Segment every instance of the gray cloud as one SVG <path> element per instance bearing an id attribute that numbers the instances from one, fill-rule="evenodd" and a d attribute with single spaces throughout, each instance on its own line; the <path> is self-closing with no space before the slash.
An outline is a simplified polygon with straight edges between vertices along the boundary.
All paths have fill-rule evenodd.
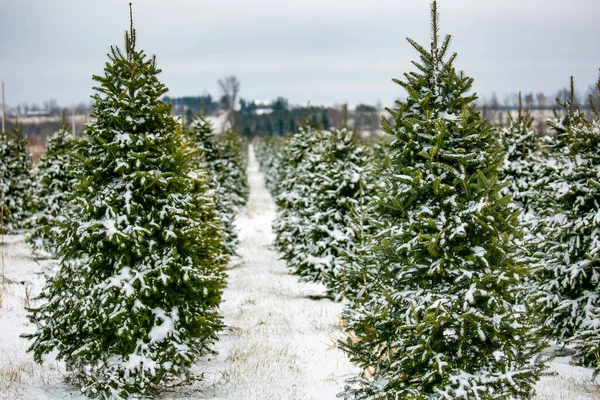
<path id="1" fill-rule="evenodd" d="M 356 1 L 320 0 L 289 1 L 179 0 L 172 1 L 134 0 L 134 15 L 140 46 L 149 54 L 156 54 L 172 96 L 201 94 L 204 90 L 217 95 L 216 79 L 234 73 L 242 82 L 241 95 L 247 98 L 270 98 L 283 94 L 296 103 L 374 102 L 381 99 L 387 105 L 404 92 L 390 81 L 413 69 L 409 61 L 418 57 L 404 38 L 409 36 L 425 46 L 429 43 L 429 2 L 388 0 Z M 486 97 L 496 90 L 499 97 L 518 90 L 551 93 L 568 84 L 569 75 L 575 75 L 580 89 L 585 89 L 597 79 L 600 56 L 597 0 L 518 0 L 492 2 L 477 0 L 440 0 L 441 30 L 454 36 L 451 50 L 459 52 L 457 67 L 476 79 L 475 90 Z M 11 105 L 22 101 L 41 102 L 53 98 L 64 104 L 88 101 L 92 86 L 91 75 L 101 73 L 110 45 L 121 45 L 129 22 L 127 1 L 71 0 L 36 1 L 29 0 L 1 0 L 0 5 L 0 77 L 7 85 L 7 100 Z"/>

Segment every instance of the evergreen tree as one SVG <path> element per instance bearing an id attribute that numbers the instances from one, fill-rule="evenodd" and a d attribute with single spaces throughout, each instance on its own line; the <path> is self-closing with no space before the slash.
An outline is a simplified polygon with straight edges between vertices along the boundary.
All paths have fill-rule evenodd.
<path id="1" fill-rule="evenodd" d="M 449 36 L 439 44 L 437 6 L 434 0 L 432 7 L 432 40 L 431 51 L 408 39 L 420 55 L 420 62 L 413 62 L 419 71 L 405 74 L 405 81 L 394 80 L 409 92 L 406 101 L 398 102 L 383 130 L 393 136 L 389 157 L 381 174 L 385 187 L 376 197 L 379 220 L 372 222 L 375 226 L 370 249 L 360 261 L 365 280 L 364 288 L 344 312 L 349 337 L 340 344 L 352 360 L 365 370 L 365 375 L 351 381 L 343 395 L 346 399 L 499 399 L 531 397 L 542 366 L 536 358 L 542 346 L 530 318 L 516 302 L 517 289 L 524 270 L 511 259 L 513 243 L 518 236 L 517 215 L 510 207 L 510 197 L 501 196 L 498 172 L 503 156 L 489 126 L 474 109 L 475 95 L 468 95 L 474 81 L 454 69 L 455 54 L 448 56 Z"/>
<path id="2" fill-rule="evenodd" d="M 239 134 L 229 129 L 222 134 L 217 136 L 217 142 L 219 146 L 220 154 L 217 170 L 220 171 L 221 185 L 227 193 L 227 197 L 232 203 L 234 208 L 238 208 L 242 207 L 247 203 L 249 195 L 249 189 L 247 177 L 247 153 L 248 149 L 245 140 Z"/>
<path id="3" fill-rule="evenodd" d="M 224 148 L 222 143 L 216 137 L 211 122 L 201 114 L 190 126 L 190 136 L 200 151 L 197 157 L 198 168 L 207 170 L 210 176 L 210 185 L 213 191 L 217 209 L 223 230 L 224 240 L 223 244 L 225 252 L 230 255 L 235 255 L 238 239 L 233 222 L 238 208 L 246 202 L 247 196 L 247 182 L 243 165 L 240 157 L 232 147 Z"/>
<path id="4" fill-rule="evenodd" d="M 597 84 L 597 93 L 589 96 L 589 105 L 594 117 L 588 130 L 583 131 L 580 138 L 584 144 L 582 152 L 588 160 L 589 165 L 578 165 L 579 172 L 587 172 L 589 185 L 587 195 L 589 201 L 590 194 L 596 198 L 591 212 L 581 218 L 578 222 L 582 222 L 588 226 L 588 233 L 591 237 L 589 240 L 591 244 L 586 255 L 593 265 L 593 274 L 598 274 L 598 244 L 600 240 L 597 229 L 600 222 L 595 217 L 598 213 L 599 196 L 598 185 L 600 178 L 597 173 L 584 170 L 594 165 L 597 172 L 600 160 L 598 154 L 598 148 L 600 144 L 600 111 L 594 102 L 600 95 L 600 79 Z M 586 365 L 595 366 L 595 376 L 600 373 L 600 307 L 597 300 L 600 295 L 600 288 L 596 279 L 591 281 L 596 284 L 596 288 L 589 290 L 587 294 L 590 299 L 587 306 L 594 304 L 582 324 L 580 331 L 575 337 L 576 351 L 575 359 Z"/>
<path id="5" fill-rule="evenodd" d="M 287 259 L 288 266 L 305 280 L 324 283 L 328 288 L 328 294 L 337 299 L 345 295 L 347 283 L 347 258 L 362 239 L 364 229 L 363 208 L 370 195 L 371 187 L 366 180 L 366 171 L 367 157 L 364 149 L 355 142 L 352 132 L 344 128 L 323 132 L 320 141 L 314 145 L 313 150 L 298 167 L 295 174 L 295 196 L 303 201 L 296 214 L 296 224 L 302 228 L 295 237 L 296 243 L 292 258 Z"/>
<path id="6" fill-rule="evenodd" d="M 298 241 L 303 228 L 299 223 L 299 211 L 307 206 L 307 198 L 300 197 L 298 191 L 299 183 L 297 179 L 298 169 L 307 158 L 311 157 L 318 143 L 322 140 L 323 132 L 316 129 L 310 125 L 310 119 L 290 138 L 286 147 L 283 151 L 276 179 L 277 183 L 274 191 L 276 195 L 275 201 L 278 209 L 277 215 L 273 225 L 273 229 L 275 236 L 275 245 L 282 259 L 289 260 L 296 258 L 299 254 Z"/>
<path id="7" fill-rule="evenodd" d="M 377 272 L 365 264 L 363 260 L 370 256 L 372 252 L 374 235 L 378 229 L 382 229 L 380 214 L 377 205 L 381 193 L 386 191 L 385 181 L 381 179 L 391 149 L 388 138 L 380 139 L 371 138 L 367 140 L 362 140 L 367 159 L 362 178 L 366 187 L 364 191 L 364 200 L 359 208 L 360 212 L 357 217 L 360 221 L 360 235 L 355 242 L 354 247 L 345 253 L 343 279 L 335 281 L 333 285 L 334 289 L 337 293 L 343 293 L 345 298 L 354 300 L 365 294 L 367 276 L 373 277 L 372 273 Z"/>
<path id="8" fill-rule="evenodd" d="M 253 142 L 254 151 L 260 166 L 260 168 L 264 175 L 265 183 L 266 187 L 274 197 L 278 183 L 279 172 L 284 161 L 283 160 L 284 150 L 287 145 L 287 138 L 276 136 L 274 137 L 256 137 Z"/>
<path id="9" fill-rule="evenodd" d="M 536 228 L 538 264 L 536 268 L 534 288 L 529 297 L 529 302 L 539 307 L 548 336 L 563 342 L 572 342 L 585 328 L 589 336 L 590 321 L 597 320 L 597 311 L 600 306 L 600 263 L 598 259 L 600 196 L 600 133 L 598 121 L 589 122 L 582 111 L 573 105 L 573 95 L 558 104 L 565 110 L 548 121 L 553 133 L 545 140 L 544 157 L 539 163 L 536 173 L 539 179 L 535 182 L 537 211 L 540 217 Z M 599 363 L 594 354 L 580 354 L 575 357 L 584 364 Z M 571 80 L 571 91 L 573 94 L 573 84 Z"/>
<path id="10" fill-rule="evenodd" d="M 12 129 L 12 134 L 4 133 L 0 133 L 0 214 L 2 214 L 3 227 L 0 227 L 5 233 L 28 227 L 28 223 L 31 213 L 31 158 L 28 152 L 28 144 L 27 140 L 24 136 L 22 127 L 17 127 Z"/>
<path id="11" fill-rule="evenodd" d="M 537 240 L 534 234 L 538 221 L 538 216 L 532 206 L 532 197 L 535 197 L 533 187 L 537 179 L 535 173 L 540 158 L 537 133 L 532 126 L 534 119 L 531 115 L 530 110 L 523 110 L 521 94 L 519 94 L 519 104 L 516 116 L 508 112 L 508 126 L 498 130 L 498 135 L 505 154 L 504 161 L 499 170 L 503 177 L 503 184 L 507 185 L 500 191 L 501 195 L 510 195 L 513 201 L 513 205 L 519 212 L 519 223 L 523 230 L 523 238 L 516 240 L 513 256 L 518 263 L 531 265 L 538 261 L 533 255 L 535 251 L 535 244 Z M 525 276 L 524 287 L 531 287 L 531 281 Z M 526 296 L 526 290 L 522 290 L 521 296 Z"/>
<path id="12" fill-rule="evenodd" d="M 43 250 L 50 253 L 55 253 L 56 247 L 56 239 L 59 229 L 59 217 L 66 206 L 78 181 L 78 170 L 75 155 L 77 142 L 66 126 L 62 125 L 53 135 L 48 138 L 45 152 L 38 162 L 33 174 L 32 205 L 33 203 L 32 229 L 27 240 L 38 250 Z"/>
<path id="13" fill-rule="evenodd" d="M 169 108 L 159 98 L 168 90 L 156 77 L 160 73 L 155 58 L 135 49 L 136 33 L 132 26 L 125 36 L 125 51 L 112 47 L 102 76 L 96 76 L 95 119 L 85 128 L 90 139 L 81 166 L 82 178 L 65 213 L 66 222 L 61 225 L 58 247 L 61 263 L 59 272 L 49 280 L 29 318 L 37 327 L 36 333 L 24 336 L 34 340 L 30 348 L 39 363 L 44 354 L 55 351 L 85 395 L 101 398 L 128 399 L 151 395 L 172 377 L 185 378 L 192 363 L 209 349 L 223 323 L 216 312 L 224 285 L 224 266 L 220 252 L 222 236 L 213 200 L 210 196 L 206 174 L 192 169 L 193 148 L 182 135 L 170 114 Z"/>
<path id="14" fill-rule="evenodd" d="M 537 134 L 532 127 L 534 119 L 531 114 L 530 110 L 523 110 L 521 98 L 521 94 L 519 94 L 519 105 L 517 114 L 514 116 L 510 113 L 508 114 L 509 122 L 508 127 L 504 128 L 499 131 L 499 135 L 506 155 L 503 164 L 500 169 L 504 180 L 508 185 L 501 193 L 510 195 L 519 208 L 523 209 L 527 207 L 533 173 L 533 162 L 532 157 L 537 147 Z"/>

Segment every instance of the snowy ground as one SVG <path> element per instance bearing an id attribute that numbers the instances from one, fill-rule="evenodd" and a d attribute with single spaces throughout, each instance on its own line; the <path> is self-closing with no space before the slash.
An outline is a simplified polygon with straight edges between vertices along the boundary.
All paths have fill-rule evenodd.
<path id="1" fill-rule="evenodd" d="M 319 298 L 323 291 L 323 287 L 297 282 L 296 278 L 288 274 L 284 265 L 270 248 L 272 239 L 271 222 L 275 215 L 274 204 L 264 186 L 255 159 L 251 155 L 249 171 L 251 190 L 249 205 L 237 218 L 240 239 L 239 258 L 230 264 L 228 287 L 225 291 L 221 311 L 229 328 L 221 334 L 215 348 L 220 354 L 203 359 L 192 369 L 201 379 L 184 386 L 173 387 L 160 395 L 160 399 L 222 399 L 233 400 L 258 399 L 288 400 L 333 399 L 342 388 L 344 379 L 358 371 L 335 346 L 335 339 L 341 335 L 339 314 L 343 305 Z M 32 329 L 25 317 L 25 308 L 44 284 L 43 273 L 57 267 L 53 260 L 37 259 L 25 243 L 23 234 L 4 236 L 4 265 L 8 283 L 2 293 L 3 302 L 0 311 L 0 399 L 83 399 L 76 388 L 64 382 L 64 367 L 50 358 L 42 367 L 34 363 L 30 354 L 26 353 L 27 342 L 18 336 Z M 600 388 L 591 380 L 592 370 L 569 365 L 569 358 L 559 358 L 550 365 L 557 375 L 542 378 L 537 388 L 539 399 L 600 399 Z"/>

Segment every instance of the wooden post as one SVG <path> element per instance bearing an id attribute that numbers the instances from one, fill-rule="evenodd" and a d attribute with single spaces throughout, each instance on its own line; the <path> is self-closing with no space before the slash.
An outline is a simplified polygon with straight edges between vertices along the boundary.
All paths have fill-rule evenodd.
<path id="1" fill-rule="evenodd" d="M 76 137 L 76 131 L 75 114 L 75 107 L 73 104 L 72 109 L 72 114 L 71 118 L 72 122 L 72 133 L 73 137 Z"/>
<path id="2" fill-rule="evenodd" d="M 2 82 L 2 133 L 5 133 L 5 120 L 6 116 L 5 111 L 5 91 L 4 82 Z"/>
<path id="3" fill-rule="evenodd" d="M 348 118 L 348 105 L 346 102 L 343 107 L 343 127 L 346 128 L 347 128 Z"/>

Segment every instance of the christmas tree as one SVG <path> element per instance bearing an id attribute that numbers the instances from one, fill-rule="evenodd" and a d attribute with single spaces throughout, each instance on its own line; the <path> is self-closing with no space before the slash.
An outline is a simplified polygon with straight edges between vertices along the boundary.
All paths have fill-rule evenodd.
<path id="1" fill-rule="evenodd" d="M 231 143 L 232 139 L 231 134 L 227 134 L 227 140 L 219 140 L 215 134 L 212 124 L 205 116 L 200 115 L 191 123 L 189 131 L 190 135 L 199 150 L 196 162 L 199 168 L 207 170 L 210 176 L 210 185 L 214 192 L 214 196 L 222 227 L 225 240 L 223 244 L 225 252 L 230 255 L 235 255 L 238 239 L 233 222 L 238 209 L 247 202 L 248 186 L 241 148 L 236 147 L 236 143 Z"/>
<path id="2" fill-rule="evenodd" d="M 195 151 L 182 135 L 165 104 L 159 99 L 168 90 L 156 77 L 160 72 L 155 59 L 136 49 L 136 33 L 132 24 L 125 36 L 125 51 L 112 46 L 103 76 L 95 76 L 95 120 L 85 127 L 89 139 L 81 165 L 82 180 L 65 212 L 66 223 L 62 224 L 58 244 L 61 265 L 57 275 L 50 278 L 29 318 L 37 328 L 36 332 L 25 336 L 33 340 L 30 349 L 39 363 L 43 355 L 51 352 L 64 361 L 73 381 L 81 387 L 82 392 L 91 397 L 125 399 L 151 395 L 171 378 L 187 378 L 190 365 L 201 355 L 208 351 L 223 323 L 216 311 L 224 285 L 224 266 L 220 251 L 222 238 L 219 221 L 204 172 L 195 170 L 191 161 Z"/>
<path id="3" fill-rule="evenodd" d="M 64 210 L 71 196 L 79 177 L 75 153 L 77 142 L 66 126 L 62 125 L 47 141 L 45 153 L 38 162 L 33 174 L 32 201 L 33 206 L 32 229 L 27 240 L 38 250 L 43 250 L 50 253 L 55 253 L 56 247 L 56 239 L 59 229 L 59 217 Z"/>
<path id="4" fill-rule="evenodd" d="M 256 137 L 253 142 L 253 147 L 262 172 L 263 172 L 265 181 L 265 186 L 274 197 L 278 183 L 277 179 L 279 175 L 277 172 L 283 164 L 283 149 L 286 148 L 287 142 L 287 138 L 279 136 L 275 136 L 273 137 Z"/>
<path id="5" fill-rule="evenodd" d="M 521 94 L 519 94 L 519 105 L 516 116 L 513 115 L 509 112 L 508 116 L 509 120 L 509 126 L 499 131 L 500 140 L 503 146 L 505 153 L 504 163 L 499 170 L 503 175 L 504 181 L 508 183 L 507 188 L 503 189 L 503 194 L 510 194 L 513 200 L 519 208 L 524 209 L 527 207 L 533 173 L 533 163 L 532 156 L 537 148 L 538 135 L 532 127 L 534 119 L 531 114 L 530 110 L 524 110 L 522 106 Z"/>
<path id="6" fill-rule="evenodd" d="M 347 284 L 347 257 L 352 254 L 356 246 L 362 239 L 364 231 L 363 210 L 370 196 L 371 187 L 366 180 L 367 155 L 362 146 L 358 146 L 350 130 L 343 128 L 323 132 L 319 143 L 315 144 L 311 153 L 298 167 L 295 174 L 295 196 L 303 201 L 296 214 L 296 224 L 302 228 L 295 237 L 296 243 L 292 258 L 288 259 L 288 266 L 305 280 L 324 283 L 328 288 L 328 294 L 336 299 L 345 295 Z"/>
<path id="7" fill-rule="evenodd" d="M 588 121 L 584 114 L 573 102 L 573 81 L 571 81 L 571 97 L 558 103 L 562 108 L 549 123 L 553 134 L 545 139 L 543 157 L 538 164 L 536 173 L 539 178 L 534 185 L 539 222 L 535 231 L 538 240 L 535 244 L 539 261 L 536 267 L 534 287 L 529 296 L 529 303 L 538 306 L 548 336 L 562 342 L 578 342 L 577 336 L 590 336 L 590 325 L 596 330 L 597 313 L 600 306 L 600 263 L 598 259 L 599 228 L 600 176 L 600 133 L 597 110 L 591 104 L 597 118 L 593 121 Z M 575 358 L 582 363 L 598 365 L 597 355 L 588 352 L 586 344 Z M 587 331 L 584 335 L 582 329 Z"/>
<path id="8" fill-rule="evenodd" d="M 382 129 L 394 137 L 381 177 L 385 187 L 376 197 L 378 214 L 370 249 L 360 261 L 365 278 L 364 288 L 342 314 L 347 321 L 348 338 L 340 343 L 351 359 L 366 372 L 350 382 L 343 395 L 347 399 L 441 399 L 464 398 L 498 399 L 531 397 L 542 366 L 536 358 L 542 346 L 531 319 L 517 303 L 516 296 L 524 269 L 511 259 L 514 240 L 520 235 L 516 214 L 509 206 L 511 198 L 501 196 L 498 169 L 503 161 L 503 155 L 490 127 L 474 108 L 475 95 L 467 94 L 474 81 L 453 67 L 456 54 L 448 55 L 449 36 L 439 43 L 437 6 L 434 0 L 432 7 L 432 42 L 430 51 L 408 38 L 420 55 L 420 62 L 413 62 L 418 71 L 405 74 L 405 81 L 394 80 L 408 92 L 406 101 L 399 101 Z"/>
<path id="9" fill-rule="evenodd" d="M 315 149 L 323 139 L 323 132 L 311 126 L 311 122 L 307 120 L 290 138 L 282 153 L 279 168 L 276 172 L 274 192 L 276 196 L 275 200 L 278 210 L 276 218 L 273 224 L 273 230 L 275 234 L 275 246 L 283 260 L 292 260 L 298 256 L 300 250 L 297 244 L 303 227 L 299 223 L 301 210 L 307 206 L 308 199 L 303 197 L 299 193 L 300 183 L 297 179 L 297 174 L 302 164 L 314 154 Z"/>
<path id="10" fill-rule="evenodd" d="M 0 229 L 5 233 L 28 227 L 28 223 L 31 213 L 31 158 L 28 152 L 28 144 L 27 140 L 24 136 L 22 127 L 14 127 L 11 134 L 0 133 L 0 213 L 2 216 L 3 225 Z"/>
<path id="11" fill-rule="evenodd" d="M 231 201 L 234 208 L 238 209 L 247 203 L 249 194 L 249 189 L 247 177 L 247 146 L 243 137 L 232 130 L 228 130 L 216 137 L 220 152 L 219 165 L 216 169 L 220 171 L 221 185 L 227 193 L 227 198 Z"/>
<path id="12" fill-rule="evenodd" d="M 599 213 L 598 199 L 600 195 L 598 184 L 600 177 L 588 169 L 593 165 L 597 172 L 600 161 L 597 150 L 600 146 L 600 110 L 594 102 L 594 97 L 591 93 L 589 100 L 589 106 L 592 111 L 593 119 L 590 125 L 579 135 L 584 149 L 582 152 L 588 163 L 581 163 L 578 168 L 579 172 L 587 175 L 589 184 L 586 199 L 590 203 L 589 198 L 593 196 L 595 200 L 591 210 L 577 222 L 584 222 L 588 229 L 586 233 L 591 237 L 587 240 L 592 242 L 586 255 L 593 265 L 593 274 L 598 274 L 599 266 L 597 254 L 600 241 L 598 234 L 598 226 L 600 222 L 594 217 Z M 579 333 L 575 336 L 576 350 L 575 359 L 586 365 L 595 366 L 595 377 L 600 373 L 600 306 L 597 300 L 600 295 L 600 288 L 597 280 L 592 279 L 584 284 L 588 287 L 595 284 L 595 288 L 588 289 L 588 300 L 587 307 L 592 307 L 582 324 Z M 597 84 L 597 94 L 600 94 L 600 79 Z"/>
<path id="13" fill-rule="evenodd" d="M 538 260 L 533 256 L 537 239 L 534 234 L 538 221 L 538 216 L 533 206 L 536 201 L 534 186 L 537 179 L 536 174 L 537 166 L 540 161 L 539 142 L 537 133 L 532 127 L 534 119 L 531 114 L 530 110 L 523 110 L 521 95 L 519 93 L 519 104 L 516 115 L 508 112 L 508 126 L 497 131 L 499 140 L 505 153 L 504 161 L 499 169 L 505 187 L 499 192 L 503 195 L 510 195 L 513 201 L 513 205 L 519 212 L 519 223 L 523 231 L 523 237 L 515 241 L 516 246 L 512 255 L 517 262 L 526 265 L 534 265 Z M 523 284 L 524 288 L 531 287 L 531 282 L 528 278 Z M 521 294 L 526 295 L 525 288 Z"/>

